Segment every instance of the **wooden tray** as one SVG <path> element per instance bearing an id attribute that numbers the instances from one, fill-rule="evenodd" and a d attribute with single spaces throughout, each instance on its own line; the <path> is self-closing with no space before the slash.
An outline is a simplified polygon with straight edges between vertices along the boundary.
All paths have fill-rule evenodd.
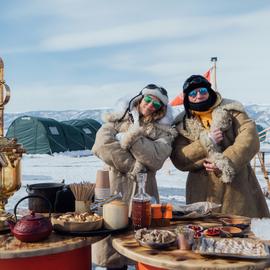
<path id="1" fill-rule="evenodd" d="M 113 230 L 103 228 L 98 230 L 88 231 L 64 231 L 58 228 L 54 228 L 54 231 L 59 234 L 63 235 L 76 236 L 80 237 L 97 236 L 102 236 L 111 234 L 115 234 L 122 233 L 129 230 L 127 229 L 130 229 L 130 226 L 127 226 L 127 227 L 119 229 Z"/>
<path id="2" fill-rule="evenodd" d="M 251 259 L 258 260 L 263 259 L 261 260 L 270 259 L 270 255 L 268 256 L 252 256 L 236 254 L 228 253 L 218 253 L 202 252 L 196 252 L 203 256 L 220 257 L 224 257 L 242 259 Z"/>

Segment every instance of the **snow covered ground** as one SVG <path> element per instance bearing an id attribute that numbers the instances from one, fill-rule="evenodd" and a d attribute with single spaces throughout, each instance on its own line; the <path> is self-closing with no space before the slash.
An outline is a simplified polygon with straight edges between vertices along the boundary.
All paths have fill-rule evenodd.
<path id="1" fill-rule="evenodd" d="M 22 188 L 14 194 L 9 200 L 6 209 L 12 209 L 18 199 L 25 195 L 27 195 L 25 189 L 27 184 L 50 182 L 60 182 L 64 179 L 67 184 L 75 182 L 86 181 L 95 182 L 96 172 L 99 169 L 103 168 L 104 164 L 101 160 L 86 151 L 73 152 L 50 155 L 24 155 L 22 162 Z M 160 192 L 161 201 L 175 201 L 179 203 L 185 203 L 185 181 L 187 174 L 186 172 L 182 172 L 176 169 L 168 159 L 161 170 L 157 174 L 157 180 Z M 257 175 L 261 186 L 265 188 L 266 182 L 261 173 L 259 168 L 257 168 Z M 22 207 L 27 207 L 27 201 L 22 203 Z M 270 207 L 270 201 L 268 201 L 269 205 Z"/>
<path id="2" fill-rule="evenodd" d="M 90 153 L 88 152 L 72 152 L 68 153 L 49 155 L 24 155 L 22 162 L 22 188 L 10 198 L 6 208 L 11 210 L 18 199 L 27 194 L 25 189 L 28 184 L 51 182 L 60 182 L 64 179 L 67 184 L 75 182 L 86 181 L 95 182 L 96 171 L 104 167 L 104 163 L 96 157 L 92 155 L 85 155 Z M 160 187 L 160 192 L 161 200 L 166 201 L 170 200 L 175 200 L 182 203 L 185 203 L 185 182 L 186 174 L 175 169 L 169 160 L 164 163 L 164 167 L 157 173 L 158 186 Z M 22 207 L 27 207 L 27 200 L 22 202 Z"/>
<path id="3" fill-rule="evenodd" d="M 104 163 L 95 156 L 91 155 L 89 151 L 78 152 L 73 152 L 50 155 L 24 155 L 22 162 L 22 188 L 14 194 L 10 199 L 6 207 L 7 210 L 12 211 L 15 204 L 18 200 L 27 194 L 25 189 L 27 184 L 50 182 L 60 182 L 64 179 L 67 184 L 75 182 L 86 181 L 95 182 L 96 172 L 99 169 L 103 168 Z M 185 204 L 185 181 L 187 174 L 176 169 L 168 159 L 161 170 L 157 174 L 157 180 L 160 193 L 160 197 L 162 201 L 169 201 L 173 203 Z M 257 175 L 261 186 L 263 187 L 267 186 L 265 180 L 260 172 L 259 168 L 257 168 Z M 19 206 L 23 208 L 28 208 L 27 199 Z M 270 208 L 270 200 L 267 200 L 268 204 Z M 96 270 L 103 269 L 98 267 Z"/>

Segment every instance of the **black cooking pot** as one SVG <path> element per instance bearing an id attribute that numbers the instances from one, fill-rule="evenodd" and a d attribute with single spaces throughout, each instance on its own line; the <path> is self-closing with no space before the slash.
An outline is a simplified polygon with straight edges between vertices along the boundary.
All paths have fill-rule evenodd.
<path id="1" fill-rule="evenodd" d="M 27 185 L 26 190 L 29 195 L 38 195 L 47 198 L 50 202 L 53 207 L 55 204 L 56 197 L 56 193 L 64 188 L 65 184 L 63 183 L 38 183 L 40 184 L 35 184 Z M 31 210 L 37 212 L 46 213 L 50 211 L 48 205 L 45 201 L 35 197 L 30 197 L 28 201 L 28 206 L 30 211 Z"/>

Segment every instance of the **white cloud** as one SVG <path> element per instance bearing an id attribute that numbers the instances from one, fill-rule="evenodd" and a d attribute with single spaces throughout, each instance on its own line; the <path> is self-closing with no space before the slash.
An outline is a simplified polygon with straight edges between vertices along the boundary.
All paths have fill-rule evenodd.
<path id="1" fill-rule="evenodd" d="M 173 20 L 171 21 L 157 21 L 134 24 L 125 25 L 112 28 L 93 31 L 85 32 L 79 32 L 68 34 L 62 35 L 57 35 L 53 37 L 49 37 L 41 42 L 41 48 L 49 50 L 57 50 L 78 49 L 112 45 L 126 43 L 151 40 L 161 38 L 175 37 L 179 35 L 178 21 Z"/>
<path id="2" fill-rule="evenodd" d="M 32 0 L 27 5 L 21 4 L 4 15 L 18 24 L 33 20 L 31 31 L 34 39 L 27 39 L 22 43 L 16 41 L 10 44 L 5 40 L 0 44 L 1 52 L 11 58 L 22 57 L 35 57 L 34 52 L 49 58 L 53 58 L 61 70 L 65 69 L 66 61 L 64 57 L 65 53 L 72 53 L 73 57 L 69 64 L 69 68 L 77 72 L 81 70 L 86 74 L 90 69 L 92 82 L 82 77 L 77 80 L 83 83 L 79 85 L 74 85 L 75 77 L 71 84 L 68 79 L 51 81 L 52 85 L 46 85 L 38 79 L 31 77 L 31 67 L 28 63 L 23 65 L 19 61 L 17 75 L 22 66 L 28 71 L 29 76 L 26 81 L 33 81 L 32 85 L 16 85 L 16 92 L 12 92 L 12 98 L 7 110 L 29 110 L 29 106 L 36 109 L 65 109 L 72 106 L 76 109 L 91 107 L 94 100 L 94 107 L 102 106 L 104 102 L 112 103 L 127 91 L 131 93 L 146 83 L 154 81 L 167 87 L 171 97 L 177 94 L 183 81 L 193 73 L 203 73 L 210 65 L 209 60 L 211 56 L 218 56 L 218 84 L 225 96 L 247 102 L 252 99 L 258 103 L 270 99 L 268 91 L 269 50 L 270 36 L 268 35 L 270 26 L 269 17 L 270 9 L 257 10 L 250 8 L 250 12 L 234 12 L 232 16 L 224 14 L 220 6 L 218 15 L 214 13 L 210 16 L 207 12 L 207 5 L 203 2 L 197 2 L 191 1 L 189 5 L 174 1 L 172 5 L 158 2 L 162 5 L 155 5 L 155 1 L 141 1 L 137 2 L 119 1 L 113 5 L 107 2 L 82 0 L 75 1 L 69 0 L 49 0 L 45 2 Z M 80 53 L 85 52 L 85 56 L 76 57 L 76 53 Z M 254 89 L 258 94 L 251 98 Z M 104 56 L 100 58 L 100 51 L 104 52 Z M 8 31 L 7 35 L 17 35 Z M 42 70 L 45 78 L 47 72 Z M 27 103 L 21 101 L 26 100 L 32 101 Z"/>

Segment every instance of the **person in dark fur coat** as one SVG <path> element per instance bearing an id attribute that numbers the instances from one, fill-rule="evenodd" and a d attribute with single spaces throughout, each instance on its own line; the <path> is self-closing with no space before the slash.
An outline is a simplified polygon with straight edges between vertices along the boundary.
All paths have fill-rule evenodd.
<path id="1" fill-rule="evenodd" d="M 189 204 L 202 201 L 214 202 L 222 206 L 216 211 L 225 214 L 230 214 L 241 215 L 251 217 L 269 217 L 269 212 L 266 201 L 254 172 L 249 164 L 251 160 L 259 150 L 259 141 L 256 126 L 253 120 L 249 118 L 242 104 L 236 101 L 222 98 L 220 94 L 211 88 L 211 83 L 202 76 L 198 75 L 193 75 L 185 81 L 183 88 L 184 98 L 184 111 L 176 117 L 175 123 L 179 135 L 174 141 L 171 159 L 174 165 L 180 170 L 189 172 L 186 185 L 186 203 Z"/>
<path id="2" fill-rule="evenodd" d="M 171 109 L 168 105 L 168 97 L 167 92 L 164 88 L 151 83 L 145 87 L 133 98 L 123 103 L 119 111 L 107 114 L 104 118 L 105 122 L 97 132 L 95 143 L 92 149 L 93 153 L 105 162 L 109 166 L 111 194 L 121 192 L 123 196 L 123 200 L 129 205 L 132 197 L 136 190 L 136 174 L 145 168 L 147 171 L 146 192 L 153 197 L 159 202 L 159 197 L 156 179 L 156 171 L 160 169 L 165 161 L 170 156 L 172 148 L 171 145 L 174 138 L 177 134 L 176 130 L 170 126 L 173 120 Z M 93 262 L 99 265 L 112 268 L 121 267 L 127 263 L 124 258 L 113 249 L 111 245 L 111 235 L 93 246 Z"/>

